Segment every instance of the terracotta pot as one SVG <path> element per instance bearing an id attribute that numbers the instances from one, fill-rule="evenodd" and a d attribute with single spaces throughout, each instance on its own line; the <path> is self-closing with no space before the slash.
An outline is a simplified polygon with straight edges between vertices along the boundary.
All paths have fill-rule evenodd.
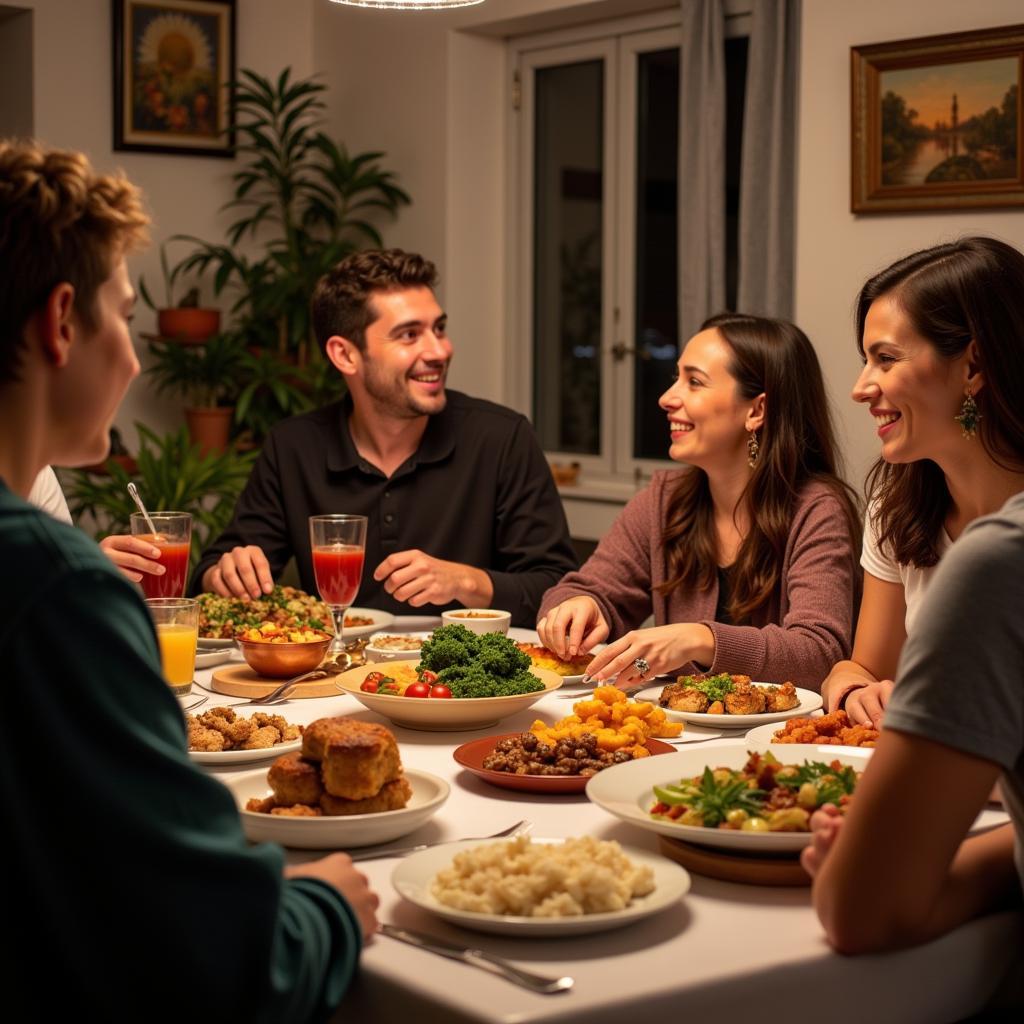
<path id="1" fill-rule="evenodd" d="M 158 310 L 158 332 L 162 339 L 176 341 L 182 344 L 194 345 L 202 344 L 219 331 L 221 311 L 214 309 L 183 307 Z"/>
<path id="2" fill-rule="evenodd" d="M 200 448 L 200 453 L 204 455 L 209 451 L 222 452 L 229 446 L 230 430 L 234 415 L 234 407 L 206 407 L 185 409 L 185 415 L 190 437 Z"/>
<path id="3" fill-rule="evenodd" d="M 109 475 L 109 470 L 107 465 L 108 461 L 113 461 L 122 467 L 128 475 L 133 475 L 137 472 L 138 468 L 136 460 L 131 455 L 111 455 L 104 462 L 81 467 L 86 471 L 98 475 Z"/>

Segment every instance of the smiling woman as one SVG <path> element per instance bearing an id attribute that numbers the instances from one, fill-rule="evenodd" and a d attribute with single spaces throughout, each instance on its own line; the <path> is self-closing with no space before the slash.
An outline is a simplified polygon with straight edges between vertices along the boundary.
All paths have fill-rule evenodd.
<path id="1" fill-rule="evenodd" d="M 867 574 L 852 660 L 836 665 L 823 690 L 830 712 L 845 706 L 853 722 L 879 724 L 903 644 L 940 557 L 975 517 L 997 511 L 1008 498 L 1024 489 L 1024 462 L 1011 441 L 1020 434 L 1024 374 L 1019 361 L 1019 343 L 1024 334 L 1024 255 L 999 240 L 976 236 L 911 254 L 874 276 L 864 285 L 857 303 L 858 345 L 865 363 L 852 394 L 874 417 L 882 450 L 866 484 L 871 500 L 861 562 Z"/>
<path id="2" fill-rule="evenodd" d="M 794 682 L 817 689 L 836 655 L 849 647 L 856 588 L 855 555 L 860 523 L 848 488 L 837 475 L 834 437 L 820 369 L 809 339 L 789 322 L 725 313 L 709 319 L 687 345 L 678 362 L 678 377 L 658 402 L 667 417 L 671 457 L 689 468 L 655 475 L 650 486 L 631 501 L 589 561 L 545 595 L 537 628 L 543 643 L 561 657 L 575 657 L 609 636 L 618 637 L 591 660 L 588 671 L 594 681 L 636 682 L 636 678 L 685 668 L 735 672 L 761 680 Z M 657 625 L 652 629 L 635 629 L 652 611 Z"/>

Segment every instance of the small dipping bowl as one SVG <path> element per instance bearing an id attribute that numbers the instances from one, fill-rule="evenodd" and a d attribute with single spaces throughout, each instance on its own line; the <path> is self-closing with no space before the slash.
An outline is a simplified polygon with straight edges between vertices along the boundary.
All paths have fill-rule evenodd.
<path id="1" fill-rule="evenodd" d="M 495 632 L 506 634 L 511 624 L 511 612 L 497 609 L 475 608 L 461 608 L 443 612 L 441 617 L 444 625 L 460 624 L 473 633 L 482 634 Z"/>
<path id="2" fill-rule="evenodd" d="M 419 659 L 422 645 L 432 634 L 426 633 L 397 634 L 382 632 L 371 636 L 365 648 L 366 660 L 370 662 L 381 662 L 399 660 Z"/>
<path id="3" fill-rule="evenodd" d="M 306 642 L 277 642 L 236 639 L 246 663 L 260 676 L 270 678 L 289 678 L 317 668 L 323 660 L 332 639 L 331 634 L 324 634 L 322 638 Z"/>

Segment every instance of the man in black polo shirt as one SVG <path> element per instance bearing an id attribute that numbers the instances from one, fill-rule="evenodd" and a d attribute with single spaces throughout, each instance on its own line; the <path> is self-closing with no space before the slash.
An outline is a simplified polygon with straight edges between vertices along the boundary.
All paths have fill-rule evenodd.
<path id="1" fill-rule="evenodd" d="M 436 267 L 420 256 L 393 249 L 351 254 L 320 280 L 313 295 L 313 320 L 318 339 L 328 359 L 345 377 L 349 392 L 342 401 L 280 423 L 271 432 L 227 529 L 205 552 L 193 576 L 192 589 L 241 597 L 270 592 L 274 577 L 294 554 L 304 589 L 316 593 L 307 517 L 332 512 L 368 516 L 365 572 L 356 603 L 400 613 L 427 606 L 431 612 L 458 605 L 499 607 L 511 611 L 514 624 L 532 627 L 542 594 L 576 565 L 563 510 L 546 462 L 527 419 L 507 408 L 444 389 L 453 350 L 434 291 Z"/>

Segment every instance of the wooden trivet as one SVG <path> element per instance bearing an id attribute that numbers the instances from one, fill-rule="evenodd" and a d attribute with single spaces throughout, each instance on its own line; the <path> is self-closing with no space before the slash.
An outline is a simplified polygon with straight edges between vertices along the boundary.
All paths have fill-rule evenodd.
<path id="1" fill-rule="evenodd" d="M 778 854 L 750 854 L 718 848 L 706 847 L 660 835 L 658 839 L 662 854 L 693 872 L 725 881 L 757 885 L 798 887 L 811 885 L 811 879 L 800 864 L 798 853 Z"/>
<path id="2" fill-rule="evenodd" d="M 213 673 L 209 688 L 222 694 L 253 699 L 267 695 L 280 685 L 285 680 L 262 677 L 246 664 L 237 663 L 217 669 Z M 342 691 L 336 686 L 333 678 L 329 677 L 300 683 L 290 692 L 289 699 L 312 697 L 341 696 Z"/>

